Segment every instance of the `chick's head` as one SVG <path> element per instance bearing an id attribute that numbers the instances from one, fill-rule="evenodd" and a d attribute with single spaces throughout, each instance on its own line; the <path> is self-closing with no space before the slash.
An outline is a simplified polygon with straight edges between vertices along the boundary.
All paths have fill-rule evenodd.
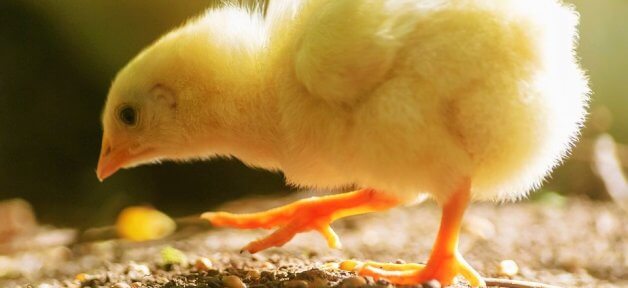
<path id="1" fill-rule="evenodd" d="M 266 41 L 264 26 L 260 15 L 231 7 L 221 9 L 212 9 L 165 35 L 138 55 L 119 72 L 112 84 L 103 114 L 103 143 L 97 171 L 99 179 L 103 180 L 120 169 L 164 159 L 181 160 L 210 157 L 217 154 L 217 150 L 224 149 L 235 132 L 242 133 L 242 129 L 234 127 L 246 105 L 238 104 L 240 96 L 259 90 L 259 64 L 257 60 L 264 49 Z"/>
<path id="2" fill-rule="evenodd" d="M 211 69 L 205 69 L 201 73 L 195 68 L 199 66 L 198 61 L 183 52 L 191 49 L 182 47 L 184 41 L 168 35 L 141 53 L 119 72 L 111 86 L 102 116 L 103 128 L 103 136 L 101 152 L 97 170 L 98 178 L 102 181 L 120 169 L 158 161 L 162 159 L 185 159 L 192 155 L 199 155 L 198 149 L 192 144 L 202 141 L 195 141 L 194 136 L 204 134 L 212 134 L 211 125 L 202 124 L 205 133 L 198 133 L 199 122 L 208 122 L 211 113 L 212 89 L 211 81 L 203 78 L 207 74 L 212 73 Z M 199 110 L 199 102 L 205 108 Z M 201 112 L 208 115 L 199 115 Z"/>

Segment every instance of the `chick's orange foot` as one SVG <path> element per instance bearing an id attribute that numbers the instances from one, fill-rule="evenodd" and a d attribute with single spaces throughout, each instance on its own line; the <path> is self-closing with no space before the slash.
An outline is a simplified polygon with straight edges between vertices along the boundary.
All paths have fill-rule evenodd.
<path id="1" fill-rule="evenodd" d="M 362 263 L 357 261 L 345 261 L 340 264 L 341 269 L 353 271 L 363 276 L 370 276 L 376 279 L 385 279 L 395 284 L 404 285 L 420 284 L 432 280 L 437 280 L 443 285 L 451 285 L 456 275 L 461 275 L 469 281 L 472 287 L 486 287 L 485 283 L 481 277 L 463 258 L 458 251 L 459 233 L 462 219 L 471 197 L 470 189 L 471 185 L 470 179 L 466 179 L 443 205 L 440 228 L 429 259 L 425 266 L 418 264 L 389 264 L 373 262 Z"/>
<path id="2" fill-rule="evenodd" d="M 254 213 L 236 214 L 225 212 L 205 212 L 201 217 L 211 222 L 216 227 L 230 227 L 244 229 L 250 229 L 261 228 L 266 229 L 279 228 L 268 236 L 254 241 L 245 246 L 243 250 L 253 253 L 272 247 L 280 247 L 289 241 L 298 233 L 310 231 L 317 231 L 322 234 L 331 248 L 340 248 L 341 244 L 337 235 L 329 225 L 334 221 L 344 217 L 389 209 L 399 204 L 399 200 L 387 194 L 371 189 L 364 189 L 341 194 L 303 199 L 290 204 L 262 212 Z"/>
<path id="3" fill-rule="evenodd" d="M 414 285 L 428 282 L 432 280 L 436 280 L 442 285 L 451 285 L 457 275 L 462 275 L 469 283 L 473 287 L 486 287 L 485 283 L 481 277 L 458 253 L 449 257 L 439 258 L 425 265 L 424 264 L 406 263 L 402 264 L 382 263 L 369 261 L 363 262 L 352 260 L 348 260 L 341 262 L 339 268 L 343 270 L 355 272 L 359 275 L 371 277 L 376 280 L 383 279 L 397 285 Z"/>

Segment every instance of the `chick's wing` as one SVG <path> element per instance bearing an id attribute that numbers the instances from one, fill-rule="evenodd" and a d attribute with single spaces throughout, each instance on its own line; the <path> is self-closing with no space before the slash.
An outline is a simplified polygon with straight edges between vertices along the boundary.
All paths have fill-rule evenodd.
<path id="1" fill-rule="evenodd" d="M 295 54 L 295 70 L 298 78 L 311 94 L 331 103 L 350 104 L 358 100 L 385 80 L 394 64 L 395 57 L 402 46 L 403 39 L 412 29 L 417 20 L 411 14 L 414 7 L 408 7 L 412 1 L 337 0 L 328 1 L 324 3 L 310 6 L 312 11 L 303 11 L 309 16 L 303 24 L 301 38 Z"/>

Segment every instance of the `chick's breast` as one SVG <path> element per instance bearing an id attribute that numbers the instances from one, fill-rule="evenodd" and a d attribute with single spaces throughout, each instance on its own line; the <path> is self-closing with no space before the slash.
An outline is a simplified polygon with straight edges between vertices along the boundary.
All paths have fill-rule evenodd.
<path id="1" fill-rule="evenodd" d="M 533 0 L 405 1 L 399 0 L 377 1 L 349 1 L 361 12 L 346 17 L 355 17 L 354 21 L 367 24 L 338 28 L 330 21 L 313 31 L 319 11 L 325 11 L 327 17 L 339 17 L 328 11 L 346 1 L 338 0 L 335 4 L 303 5 L 318 10 L 301 12 L 304 18 L 293 28 L 298 45 L 308 45 L 308 32 L 326 36 L 323 46 L 313 44 L 307 49 L 296 49 L 296 73 L 289 69 L 281 75 L 302 85 L 282 84 L 281 103 L 283 128 L 290 160 L 283 163 L 285 175 L 296 184 L 327 187 L 355 183 L 410 197 L 425 191 L 438 199 L 444 199 L 464 177 L 471 177 L 474 199 L 511 199 L 519 197 L 538 185 L 567 152 L 583 121 L 588 91 L 586 78 L 578 65 L 573 51 L 578 17 L 573 10 L 554 0 Z M 343 33 L 349 34 L 356 45 L 374 45 L 372 50 L 352 47 L 343 41 Z M 351 53 L 353 48 L 366 53 L 368 60 Z M 379 52 L 384 60 L 369 65 Z M 351 73 L 351 69 L 376 69 L 369 74 L 362 70 Z M 327 34 L 325 29 L 337 29 Z M 331 45 L 336 39 L 341 45 Z M 311 84 L 318 79 L 326 80 Z"/>

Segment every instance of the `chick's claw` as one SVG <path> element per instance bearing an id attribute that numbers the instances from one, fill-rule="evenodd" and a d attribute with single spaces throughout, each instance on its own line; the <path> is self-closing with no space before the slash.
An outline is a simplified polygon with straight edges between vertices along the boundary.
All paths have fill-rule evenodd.
<path id="1" fill-rule="evenodd" d="M 303 199 L 290 204 L 262 212 L 255 213 L 237 214 L 222 212 L 212 212 L 204 213 L 201 217 L 211 222 L 214 226 L 247 229 L 261 228 L 266 229 L 278 227 L 276 231 L 265 237 L 254 241 L 245 246 L 243 250 L 253 253 L 272 247 L 279 247 L 291 240 L 296 234 L 309 231 L 318 231 L 326 240 L 329 248 L 341 248 L 340 239 L 330 226 L 331 222 L 337 219 L 353 215 L 384 210 L 397 205 L 398 201 L 390 196 L 370 189 L 363 189 L 357 191 L 336 195 Z"/>

